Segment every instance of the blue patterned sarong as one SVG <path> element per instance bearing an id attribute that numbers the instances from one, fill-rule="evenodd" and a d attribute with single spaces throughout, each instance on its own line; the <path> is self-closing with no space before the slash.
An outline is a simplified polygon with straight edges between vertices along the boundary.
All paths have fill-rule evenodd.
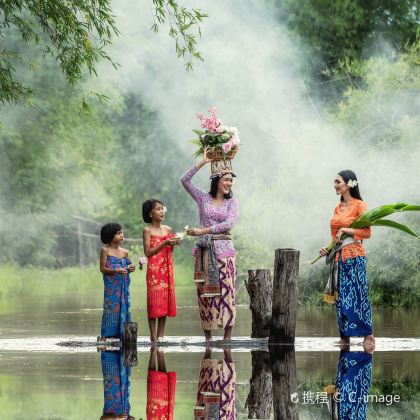
<path id="1" fill-rule="evenodd" d="M 366 257 L 361 257 L 349 258 L 344 262 L 342 261 L 341 250 L 339 255 L 338 276 L 338 298 L 336 303 L 336 307 L 340 336 L 345 337 L 366 336 L 372 334 L 372 314 L 366 275 Z"/>
<path id="2" fill-rule="evenodd" d="M 115 274 L 111 275 L 104 274 L 104 301 L 101 334 L 102 337 L 114 337 L 121 338 L 123 334 L 124 323 L 131 321 L 130 306 L 130 296 L 129 292 L 130 278 L 128 271 L 126 275 Z M 113 256 L 107 256 L 106 267 L 114 269 L 123 268 L 127 268 L 131 263 L 130 259 L 126 258 L 120 258 Z"/>
<path id="3" fill-rule="evenodd" d="M 104 405 L 103 414 L 119 415 L 124 414 L 128 416 L 130 411 L 130 405 L 129 401 L 130 391 L 130 378 L 131 368 L 123 366 L 123 357 L 121 351 L 103 351 L 101 354 L 101 360 L 103 376 L 104 394 Z"/>
<path id="4" fill-rule="evenodd" d="M 336 390 L 338 393 L 338 402 L 337 406 L 338 416 L 339 420 L 362 420 L 366 419 L 367 405 L 368 397 L 371 385 L 372 369 L 372 355 L 364 352 L 353 352 L 341 351 L 338 365 L 336 381 Z"/>

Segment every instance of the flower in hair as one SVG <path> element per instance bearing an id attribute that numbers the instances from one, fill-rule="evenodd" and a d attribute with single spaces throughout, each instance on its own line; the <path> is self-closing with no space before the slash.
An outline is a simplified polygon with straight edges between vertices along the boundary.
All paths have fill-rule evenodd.
<path id="1" fill-rule="evenodd" d="M 354 180 L 350 179 L 347 184 L 348 187 L 353 188 L 357 186 L 358 185 L 358 181 L 356 180 Z"/>

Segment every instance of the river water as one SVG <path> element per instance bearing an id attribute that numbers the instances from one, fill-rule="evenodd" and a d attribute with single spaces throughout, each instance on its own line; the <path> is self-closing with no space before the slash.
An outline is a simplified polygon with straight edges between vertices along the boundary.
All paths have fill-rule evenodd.
<path id="1" fill-rule="evenodd" d="M 163 396 L 164 406 L 173 411 L 174 419 L 194 419 L 194 407 L 205 404 L 197 400 L 199 383 L 203 382 L 203 367 L 212 360 L 220 367 L 225 362 L 235 374 L 230 383 L 232 409 L 236 418 L 248 418 L 249 407 L 245 405 L 250 392 L 250 380 L 259 363 L 255 355 L 265 353 L 260 347 L 253 357 L 252 347 L 258 347 L 246 340 L 250 333 L 251 314 L 246 306 L 239 306 L 235 336 L 240 338 L 227 352 L 215 347 L 211 353 L 197 343 L 201 334 L 197 318 L 197 309 L 193 306 L 179 306 L 176 320 L 168 319 L 166 333 L 173 338 L 171 343 L 163 346 L 163 352 L 151 351 L 147 344 L 146 329 L 146 314 L 144 308 L 131 308 L 135 319 L 139 324 L 140 334 L 136 366 L 126 369 L 122 364 L 118 352 L 100 352 L 92 344 L 98 333 L 102 310 L 76 294 L 34 299 L 29 297 L 11 302 L 0 301 L 0 419 L 84 419 L 101 418 L 104 406 L 104 367 L 113 364 L 129 375 L 129 391 L 130 414 L 137 419 L 146 419 L 149 386 L 149 405 L 155 381 L 164 381 L 166 387 Z M 270 370 L 270 390 L 281 389 L 285 384 L 295 391 L 297 400 L 293 407 L 294 418 L 307 419 L 332 419 L 324 392 L 326 386 L 335 384 L 339 365 L 343 364 L 343 356 L 356 355 L 368 360 L 372 369 L 371 384 L 368 392 L 371 399 L 361 408 L 366 409 L 368 419 L 408 419 L 420 418 L 420 368 L 419 311 L 374 309 L 374 330 L 378 340 L 377 349 L 371 357 L 364 354 L 359 339 L 352 340 L 351 353 L 341 352 L 332 344 L 337 332 L 334 308 L 308 310 L 301 308 L 298 315 L 296 348 L 292 355 L 292 378 L 281 378 Z M 275 397 L 270 394 L 265 401 L 271 403 L 271 397 L 277 405 L 277 411 L 272 407 L 269 414 L 270 418 L 283 418 L 278 410 L 282 400 L 287 403 L 290 396 Z M 77 348 L 56 346 L 61 341 L 82 341 L 86 346 Z M 161 369 L 155 376 L 150 371 Z M 105 381 L 105 387 L 110 386 L 109 381 Z"/>

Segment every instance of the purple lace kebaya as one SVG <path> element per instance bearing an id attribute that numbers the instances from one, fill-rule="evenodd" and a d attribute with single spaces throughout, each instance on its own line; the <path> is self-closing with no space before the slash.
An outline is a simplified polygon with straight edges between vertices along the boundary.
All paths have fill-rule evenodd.
<path id="1" fill-rule="evenodd" d="M 181 179 L 183 186 L 196 202 L 199 208 L 200 223 L 201 227 L 210 227 L 212 233 L 221 233 L 231 231 L 237 219 L 238 207 L 236 198 L 224 199 L 223 204 L 217 207 L 213 205 L 213 199 L 210 194 L 199 189 L 192 182 L 192 178 L 199 170 L 194 166 L 187 171 Z M 231 240 L 218 240 L 214 242 L 216 255 L 218 259 L 226 257 L 231 257 L 235 256 L 235 250 Z M 194 255 L 196 247 L 194 248 L 193 253 Z"/>

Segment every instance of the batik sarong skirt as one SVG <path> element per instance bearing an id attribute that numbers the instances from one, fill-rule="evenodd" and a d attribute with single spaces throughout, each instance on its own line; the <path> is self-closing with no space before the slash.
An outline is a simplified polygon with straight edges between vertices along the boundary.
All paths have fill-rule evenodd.
<path id="1" fill-rule="evenodd" d="M 235 290 L 236 276 L 235 257 L 224 257 L 217 259 L 219 271 L 220 296 L 210 297 L 201 297 L 200 284 L 197 284 L 198 304 L 201 323 L 203 330 L 211 330 L 235 326 L 236 313 Z"/>
<path id="2" fill-rule="evenodd" d="M 236 412 L 235 401 L 236 372 L 234 363 L 226 360 L 208 359 L 202 359 L 197 394 L 196 412 L 200 411 L 205 414 L 207 419 L 212 419 L 235 420 L 237 416 Z"/>
<path id="3" fill-rule="evenodd" d="M 343 262 L 340 254 L 339 262 L 338 285 L 338 298 L 336 304 L 339 331 L 341 337 L 367 336 L 372 334 L 372 314 L 366 272 L 366 258 L 360 256 L 353 258 L 348 258 Z"/>

